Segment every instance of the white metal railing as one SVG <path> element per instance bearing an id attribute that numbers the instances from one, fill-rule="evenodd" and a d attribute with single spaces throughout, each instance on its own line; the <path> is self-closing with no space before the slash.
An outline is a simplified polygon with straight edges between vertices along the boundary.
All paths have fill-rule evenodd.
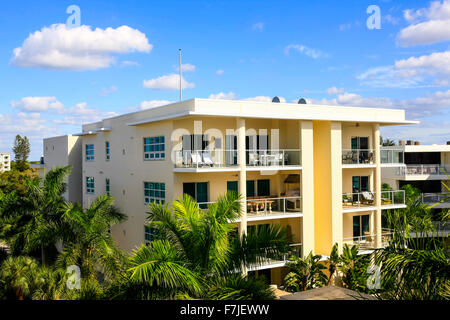
<path id="1" fill-rule="evenodd" d="M 372 149 L 343 149 L 342 152 L 342 164 L 373 164 L 375 160 L 374 150 Z"/>
<path id="2" fill-rule="evenodd" d="M 450 174 L 450 167 L 437 164 L 434 164 L 430 165 L 406 165 L 406 167 L 404 167 L 398 168 L 397 175 L 443 175 Z"/>
<path id="3" fill-rule="evenodd" d="M 404 162 L 404 153 L 403 149 L 383 149 L 383 147 L 380 151 L 380 162 L 383 164 L 403 164 Z"/>
<path id="4" fill-rule="evenodd" d="M 237 150 L 230 150 L 217 149 L 213 150 L 173 150 L 173 160 L 176 168 L 192 168 L 215 167 L 233 167 L 238 165 L 237 157 L 238 153 Z"/>
<path id="5" fill-rule="evenodd" d="M 359 245 L 360 249 L 372 249 L 376 247 L 375 244 L 377 234 L 375 233 L 368 232 L 364 232 L 364 235 L 363 235 L 352 237 L 343 238 L 343 243 L 346 244 L 351 245 L 349 246 Z M 393 233 L 392 230 L 388 229 L 382 229 L 381 240 L 381 245 L 384 247 L 388 245 Z"/>
<path id="6" fill-rule="evenodd" d="M 445 203 L 450 205 L 450 192 L 443 192 L 441 193 L 422 193 L 421 196 L 421 202 L 425 204 L 437 204 L 437 203 L 441 204 Z"/>
<path id="7" fill-rule="evenodd" d="M 288 245 L 290 246 L 290 250 L 286 253 L 284 253 L 280 255 L 271 256 L 270 252 L 271 248 L 267 248 L 266 253 L 264 249 L 265 248 L 259 249 L 255 252 L 260 253 L 261 253 L 261 249 L 264 253 L 264 254 L 262 258 L 260 258 L 260 264 L 254 264 L 256 265 L 250 267 L 249 269 L 251 270 L 258 269 L 258 267 L 263 266 L 275 265 L 276 264 L 284 263 L 288 262 L 290 257 L 293 256 L 301 257 L 302 255 L 302 243 L 296 243 Z"/>
<path id="8" fill-rule="evenodd" d="M 344 209 L 351 208 L 371 207 L 376 205 L 375 192 L 366 191 L 365 192 L 351 193 L 343 193 L 342 198 L 342 204 Z M 389 191 L 381 191 L 381 206 L 388 206 L 404 204 L 406 203 L 405 194 L 405 190 L 393 190 Z"/>
<path id="9" fill-rule="evenodd" d="M 220 168 L 225 167 L 233 167 L 238 166 L 238 150 L 231 150 L 216 149 L 212 150 L 173 150 L 173 160 L 175 168 L 199 168 L 216 167 Z M 254 167 L 281 166 L 297 166 L 301 165 L 301 149 L 276 149 L 269 150 L 253 149 L 251 150 L 246 150 L 246 165 Z"/>
<path id="10" fill-rule="evenodd" d="M 249 166 L 290 166 L 301 165 L 301 149 L 266 149 L 268 150 L 260 149 L 251 149 L 246 151 L 246 164 Z"/>
<path id="11" fill-rule="evenodd" d="M 300 196 L 293 196 L 291 197 L 250 197 L 245 200 L 247 209 L 247 217 L 257 216 L 260 217 L 275 215 L 294 213 L 301 213 L 302 209 L 302 204 Z M 201 202 L 197 205 L 202 209 L 206 209 L 215 202 Z"/>

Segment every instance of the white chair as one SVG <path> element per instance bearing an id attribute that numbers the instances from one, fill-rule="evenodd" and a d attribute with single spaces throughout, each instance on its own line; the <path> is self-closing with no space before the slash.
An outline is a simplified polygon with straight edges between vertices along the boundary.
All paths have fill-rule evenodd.
<path id="1" fill-rule="evenodd" d="M 258 165 L 259 161 L 258 159 L 258 155 L 255 153 L 250 152 L 249 155 L 249 165 L 255 166 Z"/>
<path id="2" fill-rule="evenodd" d="M 203 164 L 201 154 L 197 152 L 192 152 L 191 155 L 192 164 L 198 167 L 199 165 L 201 166 Z"/>
<path id="3" fill-rule="evenodd" d="M 214 164 L 211 154 L 208 152 L 203 152 L 203 163 L 206 165 L 213 166 Z"/>

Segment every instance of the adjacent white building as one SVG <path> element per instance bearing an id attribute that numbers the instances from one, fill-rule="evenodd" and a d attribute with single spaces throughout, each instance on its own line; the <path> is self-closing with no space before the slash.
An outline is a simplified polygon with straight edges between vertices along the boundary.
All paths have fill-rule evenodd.
<path id="1" fill-rule="evenodd" d="M 0 172 L 10 171 L 11 169 L 11 157 L 10 153 L 4 152 L 0 152 Z"/>

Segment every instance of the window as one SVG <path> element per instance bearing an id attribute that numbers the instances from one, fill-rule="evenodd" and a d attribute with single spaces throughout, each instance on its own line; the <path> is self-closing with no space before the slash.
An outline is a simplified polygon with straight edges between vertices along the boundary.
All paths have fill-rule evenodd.
<path id="1" fill-rule="evenodd" d="M 90 194 L 93 194 L 95 191 L 94 177 L 86 177 L 86 192 Z"/>
<path id="2" fill-rule="evenodd" d="M 369 177 L 367 176 L 353 176 L 352 179 L 352 188 L 354 193 L 369 191 Z"/>
<path id="3" fill-rule="evenodd" d="M 203 209 L 207 207 L 208 206 L 204 203 L 209 201 L 208 200 L 208 182 L 198 182 L 194 183 L 183 183 L 183 194 L 185 194 L 189 195 L 195 200 L 199 203 L 203 203 L 199 207 Z"/>
<path id="4" fill-rule="evenodd" d="M 145 244 L 148 244 L 155 240 L 157 240 L 159 236 L 159 233 L 157 229 L 153 227 L 145 226 L 144 225 L 145 240 Z"/>
<path id="5" fill-rule="evenodd" d="M 105 143 L 105 144 L 106 161 L 109 161 L 110 159 L 110 144 L 107 140 Z"/>
<path id="6" fill-rule="evenodd" d="M 362 215 L 358 216 L 354 216 L 353 219 L 353 236 L 356 237 L 363 237 L 364 240 L 367 232 L 369 232 L 369 222 L 370 218 L 369 215 Z"/>
<path id="7" fill-rule="evenodd" d="M 265 179 L 263 180 L 257 180 L 257 195 L 260 196 L 270 196 L 270 181 L 269 179 Z"/>
<path id="8" fill-rule="evenodd" d="M 106 193 L 109 197 L 110 193 L 110 179 L 108 178 L 106 178 L 105 183 L 105 187 Z"/>
<path id="9" fill-rule="evenodd" d="M 160 136 L 156 137 L 148 137 L 144 138 L 144 160 L 164 160 L 165 158 L 165 143 L 164 136 Z"/>
<path id="10" fill-rule="evenodd" d="M 165 183 L 145 182 L 144 183 L 144 192 L 145 204 L 148 204 L 152 202 L 155 202 L 164 204 L 165 200 Z"/>
<path id="11" fill-rule="evenodd" d="M 94 144 L 86 144 L 86 161 L 93 161 L 94 159 Z"/>

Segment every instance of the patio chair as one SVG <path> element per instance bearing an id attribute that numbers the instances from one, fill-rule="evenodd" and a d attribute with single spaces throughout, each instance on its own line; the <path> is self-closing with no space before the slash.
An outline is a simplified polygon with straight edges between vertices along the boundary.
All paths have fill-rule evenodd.
<path id="1" fill-rule="evenodd" d="M 199 153 L 195 152 L 193 153 L 191 153 L 191 160 L 193 165 L 196 166 L 201 166 L 203 164 L 201 155 Z"/>
<path id="2" fill-rule="evenodd" d="M 210 153 L 211 152 L 203 152 L 202 157 L 203 155 L 203 163 L 206 165 L 208 165 L 212 167 L 214 164 L 212 157 Z"/>
<path id="3" fill-rule="evenodd" d="M 346 194 L 348 193 L 343 193 L 343 205 L 346 206 L 352 206 L 353 204 L 352 197 L 350 197 Z"/>
<path id="4" fill-rule="evenodd" d="M 361 195 L 363 199 L 362 198 L 362 203 L 365 204 L 372 205 L 374 202 L 373 194 L 367 191 L 363 192 L 362 191 Z"/>
<path id="5" fill-rule="evenodd" d="M 250 152 L 249 155 L 249 165 L 255 166 L 258 165 L 259 161 L 258 156 L 256 153 Z"/>

